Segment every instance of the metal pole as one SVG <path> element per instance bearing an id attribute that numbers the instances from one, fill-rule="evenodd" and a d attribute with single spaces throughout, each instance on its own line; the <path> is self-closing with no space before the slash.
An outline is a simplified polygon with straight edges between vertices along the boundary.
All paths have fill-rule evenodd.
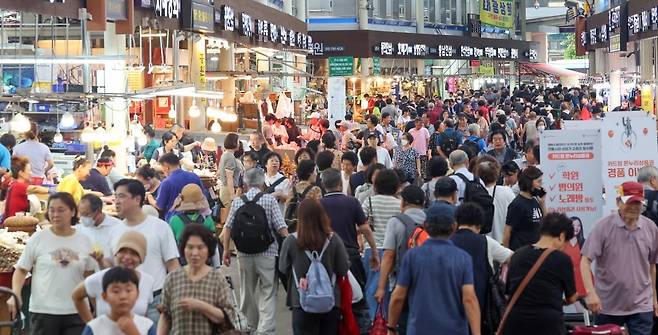
<path id="1" fill-rule="evenodd" d="M 174 30 L 172 35 L 173 39 L 173 48 L 172 52 L 173 58 L 173 79 L 174 85 L 178 84 L 180 80 L 180 54 L 179 56 L 180 48 L 180 42 L 185 40 L 184 33 Z M 176 122 L 182 124 L 184 119 L 184 111 L 181 105 L 178 97 L 173 97 L 173 104 L 176 108 Z"/>
<path id="2" fill-rule="evenodd" d="M 81 28 L 82 52 L 83 56 L 87 57 L 91 56 L 91 45 L 90 36 L 89 32 L 87 28 L 87 22 L 89 15 L 86 8 L 79 8 L 79 16 Z M 87 94 L 92 93 L 91 71 L 89 63 L 86 62 L 82 65 L 83 69 L 83 91 Z"/>

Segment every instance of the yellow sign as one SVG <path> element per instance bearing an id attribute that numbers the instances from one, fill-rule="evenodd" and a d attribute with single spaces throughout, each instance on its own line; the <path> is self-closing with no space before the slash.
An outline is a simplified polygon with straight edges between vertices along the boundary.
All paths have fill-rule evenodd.
<path id="1" fill-rule="evenodd" d="M 500 28 L 513 29 L 515 25 L 514 7 L 515 5 L 514 0 L 480 0 L 480 20 L 482 24 Z"/>
<path id="2" fill-rule="evenodd" d="M 483 75 L 488 75 L 493 76 L 495 73 L 495 69 L 493 65 L 480 65 L 479 69 L 479 73 Z"/>
<path id="3" fill-rule="evenodd" d="M 650 85 L 643 85 L 641 91 L 641 109 L 652 114 L 654 114 L 654 98 L 652 90 Z"/>

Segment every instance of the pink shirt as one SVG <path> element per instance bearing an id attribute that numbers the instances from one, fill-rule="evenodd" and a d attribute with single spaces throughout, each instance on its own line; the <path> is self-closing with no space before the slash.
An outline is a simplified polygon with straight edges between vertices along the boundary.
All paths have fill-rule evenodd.
<path id="1" fill-rule="evenodd" d="M 609 315 L 629 315 L 638 313 L 649 312 L 653 311 L 652 294 L 652 286 L 650 266 L 658 262 L 658 227 L 648 218 L 641 216 L 633 230 L 627 228 L 618 213 L 612 213 L 595 224 L 584 244 L 582 251 L 582 255 L 596 262 L 594 275 L 596 291 L 601 300 L 603 308 L 602 313 Z"/>
<path id="2" fill-rule="evenodd" d="M 414 140 L 412 144 L 413 147 L 419 155 L 427 155 L 427 151 L 428 143 L 430 136 L 429 132 L 426 128 L 422 127 L 418 130 L 414 128 L 408 132 L 413 136 Z"/>

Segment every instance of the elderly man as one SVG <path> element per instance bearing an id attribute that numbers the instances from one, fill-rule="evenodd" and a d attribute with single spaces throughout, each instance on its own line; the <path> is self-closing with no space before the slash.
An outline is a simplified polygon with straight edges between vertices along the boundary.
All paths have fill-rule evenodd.
<path id="1" fill-rule="evenodd" d="M 645 166 L 638 171 L 638 182 L 642 184 L 643 183 L 646 201 L 646 208 L 643 214 L 658 225 L 658 169 L 654 166 Z"/>
<path id="2" fill-rule="evenodd" d="M 655 293 L 656 281 L 656 263 L 658 259 L 658 227 L 649 219 L 641 215 L 644 199 L 644 192 L 642 184 L 635 182 L 625 182 L 620 187 L 617 198 L 618 211 L 605 217 L 595 224 L 583 247 L 580 268 L 584 285 L 588 294 L 586 300 L 589 309 L 597 315 L 597 324 L 612 323 L 625 326 L 631 335 L 651 335 L 654 314 L 658 313 L 658 304 Z M 596 262 L 595 275 L 595 285 L 592 279 L 591 262 Z"/>
<path id="3" fill-rule="evenodd" d="M 240 309 L 246 317 L 250 326 L 259 334 L 269 335 L 275 333 L 276 296 L 278 283 L 276 274 L 275 259 L 278 254 L 278 243 L 275 239 L 263 253 L 244 253 L 238 247 L 238 264 L 240 275 Z M 265 174 L 261 169 L 253 168 L 244 172 L 244 182 L 248 190 L 243 196 L 234 199 L 226 221 L 223 244 L 229 247 L 231 239 L 231 231 L 241 222 L 236 222 L 236 213 L 245 203 L 245 199 L 253 201 L 264 209 L 271 232 L 275 232 L 284 238 L 288 235 L 287 227 L 277 201 L 272 195 L 264 193 L 263 188 L 265 181 Z M 226 247 L 222 258 L 226 267 L 230 265 L 230 250 Z"/>
<path id="4" fill-rule="evenodd" d="M 462 150 L 455 150 L 450 154 L 449 159 L 450 165 L 454 172 L 454 174 L 450 176 L 455 182 L 457 185 L 457 203 L 454 205 L 459 205 L 463 200 L 465 195 L 466 185 L 463 179 L 458 175 L 462 175 L 468 180 L 473 180 L 474 176 L 469 170 L 468 172 L 469 160 L 468 155 Z"/>
<path id="5" fill-rule="evenodd" d="M 479 149 L 478 154 L 485 153 L 486 148 L 486 144 L 484 140 L 480 135 L 481 134 L 481 130 L 480 126 L 476 123 L 468 125 L 469 136 L 465 142 L 471 142 L 477 145 L 478 149 Z"/>

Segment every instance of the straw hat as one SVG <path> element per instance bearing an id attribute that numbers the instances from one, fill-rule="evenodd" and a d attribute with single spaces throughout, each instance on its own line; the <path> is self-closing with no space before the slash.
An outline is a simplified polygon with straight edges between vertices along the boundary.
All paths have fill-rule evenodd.
<path id="1" fill-rule="evenodd" d="M 196 211 L 200 211 L 205 210 L 209 208 L 209 204 L 200 187 L 196 184 L 188 184 L 181 190 L 181 194 L 176 198 L 173 205 L 173 209 L 179 212 Z"/>
<path id="2" fill-rule="evenodd" d="M 211 137 L 206 137 L 202 143 L 201 145 L 201 149 L 205 151 L 217 151 L 217 145 L 215 139 Z"/>
<path id="3" fill-rule="evenodd" d="M 127 231 L 121 236 L 118 242 L 116 250 L 118 251 L 124 248 L 130 249 L 136 252 L 139 256 L 143 263 L 146 255 L 147 246 L 147 242 L 144 236 L 140 232 L 134 231 Z"/>

